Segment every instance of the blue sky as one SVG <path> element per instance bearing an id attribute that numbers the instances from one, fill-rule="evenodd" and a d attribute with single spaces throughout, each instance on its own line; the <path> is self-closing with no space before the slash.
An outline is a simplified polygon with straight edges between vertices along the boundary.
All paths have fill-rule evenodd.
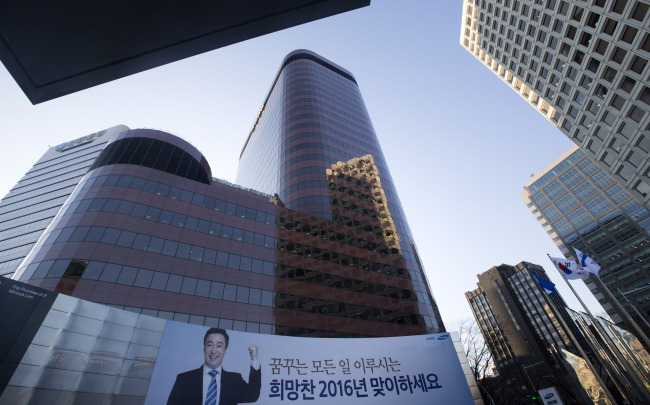
<path id="1" fill-rule="evenodd" d="M 368 7 L 260 37 L 33 106 L 0 64 L 0 132 L 4 143 L 0 151 L 3 173 L 0 179 L 0 195 L 4 195 L 50 146 L 120 124 L 135 128 L 157 128 L 180 136 L 204 152 L 214 176 L 234 182 L 239 154 L 284 56 L 295 49 L 310 49 L 351 71 L 356 77 L 395 182 L 433 292 L 447 327 L 472 316 L 463 292 L 476 288 L 477 274 L 502 263 L 514 265 L 523 260 L 543 265 L 572 309 L 581 308 L 545 255 L 562 256 L 518 196 L 530 175 L 543 169 L 573 145 L 566 137 L 459 44 L 462 1 L 401 0 L 373 0 Z M 580 280 L 572 282 L 594 313 L 603 311 Z"/>

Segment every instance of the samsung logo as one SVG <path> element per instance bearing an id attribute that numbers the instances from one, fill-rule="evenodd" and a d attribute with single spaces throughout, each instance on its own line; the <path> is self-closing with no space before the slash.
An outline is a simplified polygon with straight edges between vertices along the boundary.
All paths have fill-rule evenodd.
<path id="1" fill-rule="evenodd" d="M 549 399 L 553 397 L 554 395 L 553 393 L 549 393 L 545 395 L 544 398 L 545 399 Z"/>
<path id="2" fill-rule="evenodd" d="M 437 339 L 438 340 L 444 340 L 450 337 L 450 335 L 449 334 L 445 334 L 437 337 L 432 336 L 428 337 L 426 337 L 427 342 L 428 341 L 432 341 Z"/>

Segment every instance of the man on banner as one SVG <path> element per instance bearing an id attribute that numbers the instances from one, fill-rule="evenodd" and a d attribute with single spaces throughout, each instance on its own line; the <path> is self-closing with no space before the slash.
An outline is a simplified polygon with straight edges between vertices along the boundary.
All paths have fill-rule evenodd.
<path id="1" fill-rule="evenodd" d="M 568 280 L 582 279 L 589 275 L 589 272 L 584 270 L 578 269 L 578 265 L 575 261 L 571 261 L 563 258 L 555 258 L 549 256 L 549 257 L 556 267 L 564 277 Z"/>
<path id="2" fill-rule="evenodd" d="M 592 259 L 585 254 L 580 251 L 576 248 L 574 248 L 580 265 L 582 269 L 597 276 L 599 271 L 601 267 Z"/>
<path id="3" fill-rule="evenodd" d="M 258 357 L 258 347 L 252 344 L 249 348 L 251 363 L 249 377 L 249 382 L 245 381 L 239 373 L 229 372 L 222 368 L 222 364 L 229 342 L 229 337 L 225 329 L 209 328 L 205 334 L 203 345 L 204 357 L 204 364 L 199 368 L 178 375 L 168 398 L 167 405 L 236 405 L 242 403 L 256 402 L 260 396 L 261 388 L 261 369 Z"/>

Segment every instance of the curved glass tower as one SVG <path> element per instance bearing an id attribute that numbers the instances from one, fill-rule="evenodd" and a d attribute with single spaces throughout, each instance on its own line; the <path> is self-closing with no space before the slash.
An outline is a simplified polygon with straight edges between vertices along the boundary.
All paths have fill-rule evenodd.
<path id="1" fill-rule="evenodd" d="M 296 50 L 285 57 L 240 156 L 237 184 L 277 195 L 280 204 L 287 208 L 335 222 L 358 232 L 373 234 L 380 237 L 382 247 L 376 251 L 387 255 L 398 270 L 412 280 L 424 313 L 440 321 L 440 317 L 418 258 L 411 234 L 386 162 L 354 76 L 350 72 L 317 54 L 307 50 Z M 437 329 L 443 327 L 441 322 L 437 325 L 426 325 Z"/>

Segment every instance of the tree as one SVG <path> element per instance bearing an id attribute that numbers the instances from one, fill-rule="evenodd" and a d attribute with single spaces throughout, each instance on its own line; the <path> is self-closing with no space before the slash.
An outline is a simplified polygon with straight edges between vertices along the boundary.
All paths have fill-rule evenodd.
<path id="1" fill-rule="evenodd" d="M 529 402 L 529 398 L 517 387 L 518 383 L 513 385 L 510 379 L 506 376 L 492 375 L 490 371 L 494 363 L 487 344 L 483 336 L 479 327 L 474 319 L 465 319 L 456 324 L 456 328 L 460 336 L 462 345 L 466 354 L 470 368 L 473 374 L 485 404 L 514 405 L 518 405 Z"/>
<path id="2" fill-rule="evenodd" d="M 456 327 L 460 336 L 462 345 L 466 354 L 470 368 L 477 382 L 487 376 L 493 363 L 492 357 L 488 347 L 476 322 L 472 319 L 467 318 L 459 322 Z"/>

